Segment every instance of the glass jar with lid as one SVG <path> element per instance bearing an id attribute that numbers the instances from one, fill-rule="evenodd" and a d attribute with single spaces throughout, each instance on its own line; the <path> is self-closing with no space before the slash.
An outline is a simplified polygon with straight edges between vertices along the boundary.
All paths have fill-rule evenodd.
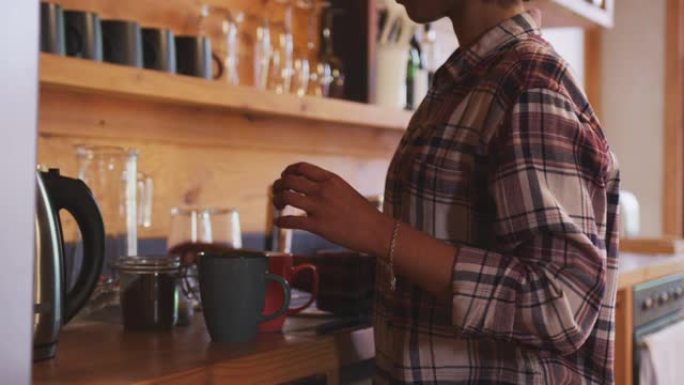
<path id="1" fill-rule="evenodd" d="M 120 297 L 124 327 L 128 330 L 169 330 L 173 328 L 178 318 L 178 305 L 179 301 L 177 286 L 180 274 L 180 261 L 178 257 L 166 256 L 154 257 L 144 256 L 120 257 L 114 265 L 120 275 Z"/>

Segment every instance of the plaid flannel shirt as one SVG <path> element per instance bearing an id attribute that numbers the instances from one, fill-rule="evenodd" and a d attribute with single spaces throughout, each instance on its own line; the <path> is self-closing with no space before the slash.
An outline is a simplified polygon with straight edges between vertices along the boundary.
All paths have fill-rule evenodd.
<path id="1" fill-rule="evenodd" d="M 566 64 L 541 36 L 535 13 L 523 13 L 494 27 L 466 50 L 458 50 L 436 74 L 431 90 L 415 114 L 390 166 L 386 188 L 385 211 L 398 219 L 460 249 L 454 266 L 451 298 L 436 298 L 399 276 L 396 291 L 390 291 L 387 269 L 378 269 L 375 306 L 376 384 L 613 384 L 614 307 L 617 283 L 618 168 L 592 109 Z"/>

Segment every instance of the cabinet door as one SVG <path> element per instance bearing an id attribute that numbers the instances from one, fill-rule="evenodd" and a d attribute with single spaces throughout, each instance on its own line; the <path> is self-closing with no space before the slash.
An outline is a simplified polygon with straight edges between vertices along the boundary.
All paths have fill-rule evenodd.
<path id="1" fill-rule="evenodd" d="M 579 0 L 531 0 L 528 4 L 528 8 L 540 8 L 543 12 L 543 26 L 547 28 L 550 27 L 579 27 L 588 29 L 600 27 L 601 28 L 610 28 L 613 26 L 614 4 L 614 0 L 599 0 L 595 1 Z"/>
<path id="2" fill-rule="evenodd" d="M 629 287 L 618 291 L 616 303 L 616 309 L 615 316 L 616 322 L 615 345 L 615 367 L 616 385 L 632 385 L 633 383 L 633 322 L 633 292 Z"/>
<path id="3" fill-rule="evenodd" d="M 5 262 L 0 270 L 0 303 L 2 307 L 2 318 L 0 326 L 0 370 L 2 383 L 22 385 L 30 383 L 33 313 L 33 280 L 35 185 L 35 163 L 38 79 L 39 1 L 6 2 L 0 17 L 0 50 L 4 58 L 0 61 L 0 166 L 3 184 L 0 194 L 0 216 L 3 220 L 0 233 L 0 254 Z"/>

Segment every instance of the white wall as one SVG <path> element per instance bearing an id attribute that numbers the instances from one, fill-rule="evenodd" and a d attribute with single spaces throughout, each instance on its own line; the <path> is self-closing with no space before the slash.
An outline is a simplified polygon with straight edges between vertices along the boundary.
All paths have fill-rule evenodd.
<path id="1" fill-rule="evenodd" d="M 554 28 L 552 29 L 544 29 L 543 34 L 544 38 L 551 43 L 560 56 L 564 58 L 568 63 L 580 84 L 585 85 L 585 43 L 584 45 L 585 34 L 583 30 L 579 28 Z"/>
<path id="2" fill-rule="evenodd" d="M 459 46 L 458 41 L 455 35 L 451 21 L 447 18 L 443 18 L 432 24 L 436 33 L 437 43 L 436 52 L 437 60 L 440 64 L 445 62 L 458 47 Z"/>
<path id="3" fill-rule="evenodd" d="M 585 49 L 584 39 L 585 35 L 583 30 L 579 28 L 555 28 L 551 29 L 543 29 L 543 37 L 550 42 L 556 50 L 569 64 L 581 84 L 584 84 L 585 75 L 584 74 Z M 448 19 L 444 18 L 435 23 L 434 27 L 437 33 L 438 45 L 438 56 L 441 62 L 446 61 L 448 58 L 458 46 L 458 42 L 455 37 L 451 23 Z"/>
<path id="4" fill-rule="evenodd" d="M 615 28 L 603 33 L 603 53 L 602 83 L 603 126 L 609 141 L 620 162 L 623 189 L 635 193 L 641 205 L 641 235 L 651 237 L 662 235 L 663 137 L 664 132 L 665 36 L 666 4 L 665 0 L 649 1 L 647 5 L 643 0 L 620 0 L 616 6 Z"/>
<path id="5" fill-rule="evenodd" d="M 0 15 L 0 49 L 2 56 L 0 63 L 0 150 L 0 175 L 3 181 L 0 191 L 0 264 L 0 364 L 0 383 L 18 385 L 30 383 L 32 316 L 33 238 L 33 217 L 34 203 L 37 96 L 38 25 L 38 1 L 34 0 L 2 1 L 3 11 Z"/>

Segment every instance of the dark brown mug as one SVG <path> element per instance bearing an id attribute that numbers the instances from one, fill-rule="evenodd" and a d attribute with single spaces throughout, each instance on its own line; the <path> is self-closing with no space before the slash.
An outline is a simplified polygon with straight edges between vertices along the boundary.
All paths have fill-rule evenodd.
<path id="1" fill-rule="evenodd" d="M 217 79 L 222 76 L 224 69 L 223 62 L 212 51 L 211 39 L 204 36 L 176 36 L 175 40 L 176 44 L 177 73 L 207 79 Z M 212 70 L 212 60 L 215 64 L 216 72 Z"/>
<path id="2" fill-rule="evenodd" d="M 65 55 L 65 37 L 64 14 L 63 8 L 59 4 L 43 2 L 40 5 L 41 28 L 40 41 L 41 51 L 43 52 L 61 55 Z"/>
<path id="3" fill-rule="evenodd" d="M 143 64 L 142 34 L 140 25 L 137 22 L 125 20 L 104 20 L 101 22 L 102 28 L 104 55 L 104 60 L 108 62 L 142 68 Z"/>
<path id="4" fill-rule="evenodd" d="M 66 43 L 66 53 L 68 56 L 99 61 L 103 61 L 103 48 L 101 22 L 97 13 L 72 10 L 66 10 L 65 15 Z"/>
<path id="5" fill-rule="evenodd" d="M 153 69 L 172 73 L 176 73 L 177 67 L 177 62 L 175 44 L 175 38 L 174 33 L 170 29 L 158 28 L 143 28 L 142 32 L 143 44 L 143 51 L 144 67 L 148 69 Z"/>

